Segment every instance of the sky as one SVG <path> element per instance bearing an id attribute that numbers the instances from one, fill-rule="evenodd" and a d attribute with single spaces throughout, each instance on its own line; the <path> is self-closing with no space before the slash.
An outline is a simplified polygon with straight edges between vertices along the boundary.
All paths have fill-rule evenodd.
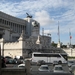
<path id="1" fill-rule="evenodd" d="M 70 43 L 70 38 L 69 34 L 70 32 L 72 37 L 71 40 L 71 44 L 75 45 L 75 0 L 0 0 L 0 11 L 4 12 L 5 13 L 16 17 L 19 18 L 23 19 L 27 17 L 26 13 L 30 14 L 31 16 L 32 14 L 32 18 L 36 20 L 40 23 L 40 34 L 42 34 L 42 30 L 44 29 L 44 33 L 45 35 L 50 34 L 51 34 L 52 39 L 50 39 L 56 43 L 58 43 L 58 38 L 59 40 L 58 33 L 58 25 L 59 25 L 60 41 L 61 42 L 63 42 L 61 43 L 68 45 L 66 44 Z"/>

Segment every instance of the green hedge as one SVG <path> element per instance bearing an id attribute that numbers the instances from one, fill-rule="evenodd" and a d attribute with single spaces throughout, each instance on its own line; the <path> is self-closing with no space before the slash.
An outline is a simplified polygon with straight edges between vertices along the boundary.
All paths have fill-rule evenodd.
<path id="1" fill-rule="evenodd" d="M 75 57 L 68 57 L 68 59 L 75 59 Z"/>

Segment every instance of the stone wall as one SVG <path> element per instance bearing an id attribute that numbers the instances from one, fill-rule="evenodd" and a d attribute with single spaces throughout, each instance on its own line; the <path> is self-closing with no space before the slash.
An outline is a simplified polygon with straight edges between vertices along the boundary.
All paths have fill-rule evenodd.
<path id="1" fill-rule="evenodd" d="M 1 49 L 1 54 L 4 56 L 10 56 L 14 58 L 16 56 L 22 56 L 27 57 L 28 54 L 25 54 L 31 51 L 29 51 L 30 49 L 33 53 L 33 51 L 38 51 L 40 48 L 40 50 L 44 49 L 47 50 L 45 49 L 50 49 L 51 45 L 51 37 L 49 36 L 42 36 L 40 35 L 36 36 L 32 36 L 28 38 L 26 38 L 24 37 L 24 33 L 22 33 L 19 39 L 17 40 L 19 41 L 13 42 L 8 42 L 3 39 L 0 39 Z M 39 42 L 39 44 L 36 43 L 37 39 Z M 39 37 L 38 38 L 38 36 L 39 36 Z"/>
<path id="2" fill-rule="evenodd" d="M 1 55 L 4 56 L 8 56 L 15 57 L 17 55 L 18 56 L 22 56 L 22 52 L 23 46 L 22 47 L 23 43 L 23 42 L 21 38 L 23 37 L 20 37 L 18 41 L 14 42 L 8 42 L 3 39 L 4 38 L 0 39 L 1 49 Z"/>
<path id="3" fill-rule="evenodd" d="M 62 49 L 69 55 L 67 56 L 74 57 L 75 57 L 75 48 L 65 48 L 67 49 Z"/>
<path id="4" fill-rule="evenodd" d="M 25 69 L 2 69 L 1 75 L 26 75 Z"/>

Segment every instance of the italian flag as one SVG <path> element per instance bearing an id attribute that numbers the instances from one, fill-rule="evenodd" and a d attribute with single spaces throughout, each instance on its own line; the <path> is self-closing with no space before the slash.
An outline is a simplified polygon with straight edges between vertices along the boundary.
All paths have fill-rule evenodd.
<path id="1" fill-rule="evenodd" d="M 71 39 L 72 39 L 71 32 L 69 32 L 70 38 Z"/>

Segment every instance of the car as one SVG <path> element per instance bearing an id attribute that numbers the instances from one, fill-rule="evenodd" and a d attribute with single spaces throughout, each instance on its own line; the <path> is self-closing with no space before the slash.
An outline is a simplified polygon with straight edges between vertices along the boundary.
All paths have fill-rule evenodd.
<path id="1" fill-rule="evenodd" d="M 6 59 L 6 64 L 17 64 L 17 61 L 15 59 L 9 58 L 11 59 Z"/>
<path id="2" fill-rule="evenodd" d="M 44 65 L 45 63 L 45 61 L 43 60 L 39 60 L 37 63 L 38 66 Z"/>
<path id="3" fill-rule="evenodd" d="M 45 71 L 50 72 L 50 69 L 48 65 L 41 65 L 38 70 L 41 71 Z"/>
<path id="4" fill-rule="evenodd" d="M 62 65 L 55 65 L 53 69 L 53 72 L 64 72 Z"/>
<path id="5" fill-rule="evenodd" d="M 57 65 L 58 63 L 58 61 L 53 61 L 53 65 Z"/>
<path id="6" fill-rule="evenodd" d="M 16 64 L 18 62 L 16 60 L 9 56 L 5 56 L 6 65 L 7 64 Z"/>
<path id="7" fill-rule="evenodd" d="M 75 75 L 75 65 L 72 65 L 69 69 L 69 71 Z"/>
<path id="8" fill-rule="evenodd" d="M 24 69 L 25 65 L 23 62 L 23 64 L 19 64 L 18 67 L 23 67 Z"/>
<path id="9" fill-rule="evenodd" d="M 73 60 L 68 60 L 68 67 L 72 67 L 70 66 L 75 65 L 75 61 Z"/>

